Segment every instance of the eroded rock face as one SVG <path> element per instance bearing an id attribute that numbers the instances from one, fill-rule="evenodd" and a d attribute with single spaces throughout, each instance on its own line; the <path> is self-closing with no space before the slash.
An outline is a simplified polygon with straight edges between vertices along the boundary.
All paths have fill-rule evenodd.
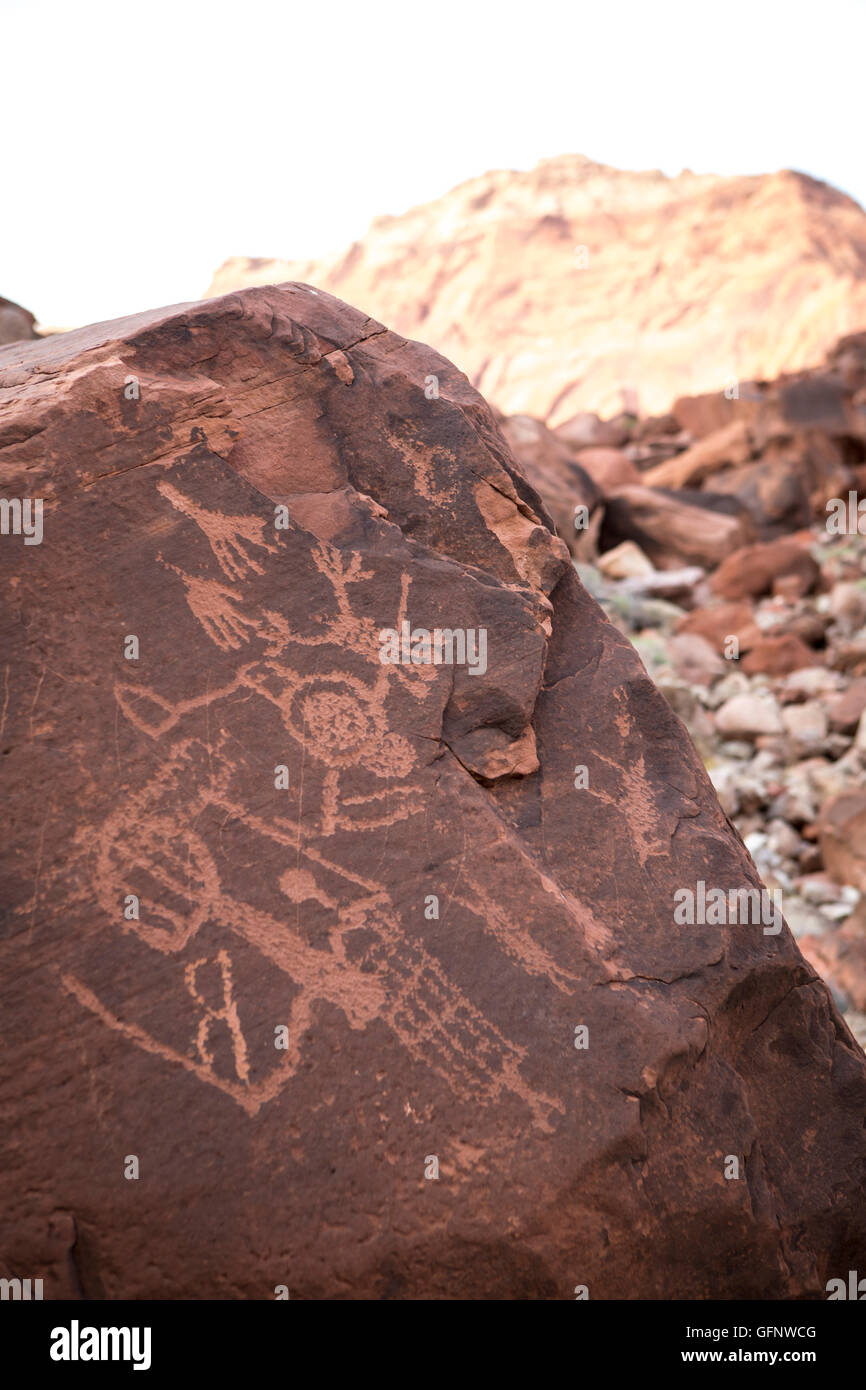
<path id="1" fill-rule="evenodd" d="M 272 1298 L 281 1284 L 296 1298 L 572 1298 L 580 1285 L 593 1297 L 823 1296 L 825 1282 L 863 1261 L 866 1061 L 788 933 L 746 923 L 675 925 L 676 893 L 758 886 L 754 868 L 722 811 L 682 727 L 628 645 L 585 591 L 483 402 L 451 364 L 322 293 L 292 284 L 156 312 L 0 352 L 3 495 L 45 500 L 42 543 L 0 537 L 3 572 L 5 838 L 3 1211 L 0 1250 L 4 1274 L 45 1278 L 47 1296 Z M 464 662 L 382 662 L 408 629 L 424 658 L 423 631 L 467 638 Z"/>
<path id="2" fill-rule="evenodd" d="M 590 527 L 592 518 L 602 498 L 603 489 L 574 457 L 562 442 L 540 422 L 528 417 L 515 416 L 503 421 L 501 428 L 506 442 L 521 468 L 547 506 L 557 534 L 564 540 L 575 557 L 581 555 L 581 543 Z M 598 531 L 597 525 L 592 523 L 592 532 Z"/>
<path id="3" fill-rule="evenodd" d="M 431 343 L 468 373 L 474 385 L 508 414 L 531 414 L 556 427 L 589 410 L 608 416 L 622 409 L 654 414 L 668 410 L 676 397 L 717 391 L 718 425 L 728 424 L 734 379 L 744 382 L 816 365 L 842 333 L 854 334 L 866 321 L 866 214 L 855 201 L 828 185 L 793 171 L 739 177 L 618 170 L 573 153 L 541 161 L 532 171 L 493 170 L 403 214 L 377 218 L 362 239 L 335 255 L 301 263 L 239 256 L 218 269 L 208 294 L 287 280 L 305 280 L 338 294 L 411 336 Z M 809 387 L 793 396 L 785 417 L 799 429 L 823 423 L 839 412 L 833 392 Z"/>

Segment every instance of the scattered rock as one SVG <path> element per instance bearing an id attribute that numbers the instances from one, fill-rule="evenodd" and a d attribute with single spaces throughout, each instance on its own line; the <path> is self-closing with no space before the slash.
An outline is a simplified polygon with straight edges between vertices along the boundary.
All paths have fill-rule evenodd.
<path id="1" fill-rule="evenodd" d="M 782 858 L 793 859 L 801 853 L 804 847 L 804 842 L 794 829 L 784 821 L 776 819 L 768 822 L 768 844 L 773 853 Z"/>
<path id="2" fill-rule="evenodd" d="M 681 633 L 670 637 L 668 644 L 668 651 L 677 673 L 684 679 L 696 685 L 709 686 L 725 669 L 723 660 L 707 640 L 695 633 Z"/>
<path id="3" fill-rule="evenodd" d="M 705 577 L 705 572 L 699 567 L 693 566 L 675 570 L 657 571 L 653 570 L 646 575 L 627 578 L 623 583 L 623 588 L 626 592 L 641 595 L 652 596 L 685 602 L 692 601 L 697 584 L 701 584 Z"/>
<path id="4" fill-rule="evenodd" d="M 657 568 L 680 568 L 686 565 L 698 565 L 706 569 L 718 564 L 725 555 L 742 544 L 747 531 L 741 518 L 712 510 L 710 506 L 696 505 L 675 494 L 644 487 L 629 487 L 621 490 L 607 501 L 602 529 L 602 546 L 607 548 L 627 539 L 635 540 Z"/>
<path id="5" fill-rule="evenodd" d="M 849 672 L 855 675 L 866 675 L 866 630 L 849 641 L 835 642 L 829 647 L 827 661 L 836 671 Z"/>
<path id="6" fill-rule="evenodd" d="M 812 509 L 802 466 L 799 461 L 788 458 L 779 460 L 770 458 L 765 455 L 760 460 L 714 473 L 712 481 L 713 491 L 736 496 L 751 515 L 759 535 L 767 540 L 777 537 L 780 532 L 797 530 L 808 525 L 812 515 Z"/>
<path id="7" fill-rule="evenodd" d="M 628 429 L 609 420 L 601 420 L 598 415 L 582 410 L 554 428 L 558 438 L 571 449 L 577 451 L 589 448 L 616 449 L 627 442 L 629 435 Z"/>
<path id="8" fill-rule="evenodd" d="M 851 1007 L 863 1017 L 866 1006 L 866 933 L 861 925 L 853 924 L 850 918 L 839 928 L 803 935 L 799 940 L 800 949 L 810 964 L 824 976 L 833 980 L 837 990 L 844 992 Z M 861 1047 L 866 1039 L 866 1016 L 860 1029 Z M 851 1022 L 850 1012 L 846 1009 L 846 1021 Z"/>
<path id="9" fill-rule="evenodd" d="M 828 722 L 826 710 L 820 701 L 814 700 L 798 704 L 793 704 L 783 707 L 781 714 L 783 725 L 790 736 L 798 743 L 806 747 L 823 743 L 828 734 Z"/>
<path id="10" fill-rule="evenodd" d="M 731 603 L 720 603 L 710 607 L 697 608 L 680 620 L 676 631 L 695 633 L 704 637 L 723 656 L 726 652 L 745 654 L 761 639 L 761 632 L 755 621 L 751 606 L 745 602 Z M 731 643 L 731 637 L 736 638 L 736 645 Z"/>
<path id="11" fill-rule="evenodd" d="M 728 465 L 742 463 L 750 458 L 752 450 L 751 436 L 746 421 L 736 419 L 700 439 L 681 454 L 646 471 L 643 476 L 644 485 L 680 489 L 693 487 Z"/>
<path id="12" fill-rule="evenodd" d="M 734 695 L 716 711 L 715 721 L 718 731 L 727 737 L 754 739 L 761 735 L 772 735 L 784 733 L 784 729 L 778 704 L 772 696 L 751 694 Z"/>
<path id="13" fill-rule="evenodd" d="M 753 643 L 742 661 L 742 669 L 748 674 L 760 673 L 781 676 L 815 664 L 816 656 L 797 635 L 764 635 Z"/>
<path id="14" fill-rule="evenodd" d="M 822 807 L 819 826 L 819 842 L 826 870 L 837 883 L 851 885 L 866 894 L 866 791 L 844 792 L 833 798 Z"/>
<path id="15" fill-rule="evenodd" d="M 624 487 L 641 485 L 642 479 L 641 474 L 625 452 L 619 449 L 596 447 L 579 449 L 574 456 L 578 463 L 591 478 L 604 496 L 610 496 Z M 561 429 L 555 432 L 560 439 L 565 437 Z"/>
<path id="16" fill-rule="evenodd" d="M 827 704 L 827 709 L 830 727 L 835 731 L 845 733 L 853 733 L 857 728 L 866 709 L 866 678 L 853 680 L 846 690 L 830 699 Z"/>
<path id="17" fill-rule="evenodd" d="M 819 665 L 815 665 L 798 669 L 792 672 L 779 683 L 780 698 L 784 701 L 793 701 L 812 698 L 818 696 L 827 697 L 840 688 L 841 679 L 838 674 Z"/>
<path id="18" fill-rule="evenodd" d="M 637 544 L 631 541 L 625 541 L 600 556 L 598 560 L 598 569 L 607 577 L 613 579 L 643 579 L 656 573 L 652 564 Z"/>
<path id="19" fill-rule="evenodd" d="M 866 622 L 866 588 L 862 584 L 841 582 L 836 584 L 830 592 L 827 602 L 827 610 L 829 615 L 842 629 L 847 635 L 851 635 Z"/>
<path id="20" fill-rule="evenodd" d="M 744 547 L 727 556 L 711 578 L 710 586 L 714 593 L 729 599 L 756 597 L 769 592 L 775 580 L 796 575 L 798 592 L 805 595 L 813 588 L 820 574 L 819 567 L 805 546 L 795 539 L 786 538 Z"/>

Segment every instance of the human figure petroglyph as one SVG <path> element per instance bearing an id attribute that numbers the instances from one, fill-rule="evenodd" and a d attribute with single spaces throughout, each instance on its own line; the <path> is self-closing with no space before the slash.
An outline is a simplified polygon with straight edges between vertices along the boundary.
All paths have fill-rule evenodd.
<path id="1" fill-rule="evenodd" d="M 222 651 L 237 650 L 250 640 L 250 635 L 259 632 L 259 623 L 236 610 L 237 601 L 234 592 L 216 580 L 189 575 L 175 566 L 163 561 L 164 566 L 180 576 L 183 582 L 188 606 L 209 637 Z"/>
<path id="2" fill-rule="evenodd" d="M 248 1081 L 249 1067 L 246 1042 L 240 1024 L 232 987 L 231 960 L 226 950 L 220 950 L 215 959 L 221 976 L 222 1006 L 215 1010 L 206 1000 L 198 985 L 198 972 L 209 963 L 205 956 L 186 964 L 184 974 L 187 991 L 202 1010 L 196 1037 L 197 1050 L 203 1064 L 213 1069 L 214 1057 L 209 1045 L 211 1030 L 215 1023 L 222 1022 L 228 1027 L 231 1037 L 236 1074 L 241 1082 Z"/>
<path id="3" fill-rule="evenodd" d="M 360 552 L 344 553 L 327 542 L 318 540 L 309 553 L 318 572 L 328 580 L 337 609 L 336 615 L 321 617 L 321 632 L 303 633 L 293 630 L 284 616 L 276 611 L 254 607 L 244 613 L 242 581 L 264 573 L 263 567 L 242 548 L 241 541 L 275 554 L 279 545 L 264 540 L 265 522 L 259 517 L 232 516 L 208 511 L 164 480 L 156 485 L 174 508 L 194 521 L 206 536 L 223 573 L 236 583 L 231 589 L 214 579 L 189 573 L 158 555 L 159 562 L 183 581 L 187 605 L 210 639 L 223 651 L 236 650 L 258 637 L 264 642 L 268 657 L 284 659 L 289 643 L 307 646 L 336 644 L 340 650 L 354 652 L 367 659 L 379 650 L 379 625 L 370 617 L 354 612 L 347 587 L 372 579 L 373 571 L 364 568 Z M 400 625 L 406 617 L 410 576 L 403 574 L 397 620 Z M 376 688 L 386 694 L 389 684 L 380 675 Z M 424 671 L 420 677 L 428 686 L 436 674 Z"/>
<path id="4" fill-rule="evenodd" d="M 230 516 L 203 507 L 182 493 L 170 482 L 163 480 L 157 483 L 157 489 L 179 512 L 193 520 L 206 537 L 223 572 L 229 579 L 241 581 L 251 572 L 263 575 L 264 567 L 246 551 L 248 546 L 266 551 L 277 549 L 265 540 L 266 521 L 256 517 Z"/>
<path id="5" fill-rule="evenodd" d="M 181 1052 L 156 1038 L 133 1022 L 119 1017 L 106 1007 L 88 986 L 68 971 L 61 976 L 62 989 L 76 998 L 81 1006 L 100 1020 L 106 1027 L 122 1036 L 138 1048 L 184 1070 L 228 1095 L 250 1116 L 255 1115 L 263 1106 L 278 1095 L 290 1078 L 286 1065 L 275 1068 L 267 1078 L 257 1082 L 243 1081 L 218 1075 L 211 1065 Z M 292 1054 L 288 1052 L 283 1055 L 288 1059 Z"/>
<path id="6" fill-rule="evenodd" d="M 363 1027 L 379 1016 L 391 1022 L 407 1049 L 453 1079 L 462 1077 L 469 1093 L 527 1089 L 519 1084 L 520 1054 L 468 1002 L 429 953 L 405 937 L 389 897 L 374 880 L 349 870 L 319 848 L 335 830 L 336 812 L 323 816 L 318 835 L 308 824 L 301 844 L 299 820 L 290 814 L 263 816 L 230 795 L 231 767 L 221 740 L 209 750 L 199 738 L 175 742 L 170 758 L 144 788 L 106 821 L 96 867 L 95 888 L 106 913 L 116 917 L 118 904 L 131 881 L 144 890 L 142 920 L 122 924 L 148 946 L 166 956 L 177 956 L 209 922 L 222 924 L 270 960 L 302 988 L 289 1019 L 295 1037 L 311 1024 L 316 1002 L 327 1000 L 343 1010 L 351 1027 Z M 295 863 L 281 874 L 280 890 L 298 908 L 315 901 L 336 915 L 326 951 L 311 949 L 292 920 L 255 909 L 224 892 L 213 856 L 193 827 L 210 806 L 279 845 Z M 366 964 L 376 966 L 372 976 L 347 955 L 345 940 L 363 925 L 373 936 Z M 484 1056 L 502 1060 L 502 1073 L 491 1081 L 477 1065 Z M 497 919 L 496 932 L 523 956 L 519 934 Z M 339 899 L 321 885 L 321 872 L 336 876 L 344 884 Z M 551 1104 L 530 1096 L 542 1124 Z M 197 1075 L 210 1079 L 208 1057 L 200 1057 Z M 340 771 L 332 766 L 324 776 L 333 787 Z M 474 912 L 472 904 L 462 896 L 455 899 Z M 524 960 L 536 970 L 545 962 Z"/>

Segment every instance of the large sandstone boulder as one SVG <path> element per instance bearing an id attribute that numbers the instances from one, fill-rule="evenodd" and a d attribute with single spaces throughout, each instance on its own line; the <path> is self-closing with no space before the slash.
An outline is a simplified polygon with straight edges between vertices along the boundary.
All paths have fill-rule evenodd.
<path id="1" fill-rule="evenodd" d="M 826 1280 L 865 1266 L 866 1063 L 821 982 L 780 924 L 676 922 L 683 891 L 758 889 L 755 869 L 721 809 L 683 728 L 629 646 L 586 593 L 482 400 L 447 361 L 308 286 L 284 285 L 149 313 L 0 352 L 4 496 L 44 501 L 43 536 L 2 535 L 4 841 L 2 1226 L 2 1274 L 44 1278 L 47 1297 L 178 1298 L 365 1298 L 631 1298 L 823 1296 Z M 434 662 L 420 630 L 450 629 L 450 662 Z M 418 664 L 394 659 L 408 630 Z"/>

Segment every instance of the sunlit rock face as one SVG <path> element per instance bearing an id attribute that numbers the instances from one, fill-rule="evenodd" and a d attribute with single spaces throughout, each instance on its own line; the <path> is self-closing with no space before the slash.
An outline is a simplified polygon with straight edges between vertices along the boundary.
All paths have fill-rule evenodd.
<path id="1" fill-rule="evenodd" d="M 300 279 L 344 298 L 408 336 L 430 344 L 457 364 L 486 398 L 509 415 L 528 414 L 557 425 L 580 411 L 662 413 L 677 398 L 816 365 L 840 335 L 866 327 L 866 214 L 855 201 L 828 185 L 793 171 L 746 177 L 623 171 L 574 155 L 562 155 L 527 171 L 497 170 L 465 182 L 439 198 L 402 215 L 377 218 L 362 239 L 337 255 L 306 261 L 235 257 L 215 273 L 210 296 L 248 286 Z"/>

